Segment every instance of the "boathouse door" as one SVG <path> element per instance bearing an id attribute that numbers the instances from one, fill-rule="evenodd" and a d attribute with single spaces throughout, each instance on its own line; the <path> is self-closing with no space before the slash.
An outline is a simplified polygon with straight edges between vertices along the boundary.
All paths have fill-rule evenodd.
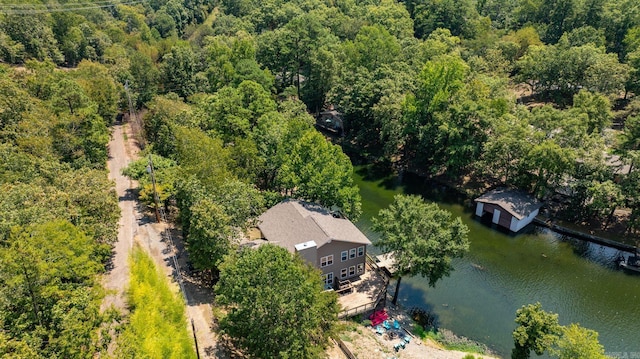
<path id="1" fill-rule="evenodd" d="M 496 224 L 500 224 L 499 223 L 501 212 L 499 209 L 495 208 L 494 208 L 492 220 L 492 223 Z"/>

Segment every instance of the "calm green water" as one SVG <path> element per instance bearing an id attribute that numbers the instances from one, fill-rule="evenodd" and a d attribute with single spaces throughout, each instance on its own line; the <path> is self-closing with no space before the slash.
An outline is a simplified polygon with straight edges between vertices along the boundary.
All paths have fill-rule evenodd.
<path id="1" fill-rule="evenodd" d="M 406 176 L 402 186 L 393 178 L 382 179 L 371 175 L 367 168 L 357 168 L 355 180 L 360 187 L 363 203 L 363 215 L 357 224 L 372 240 L 378 236 L 371 231 L 370 219 L 389 204 L 397 193 L 419 193 L 429 200 L 436 201 L 442 207 L 461 217 L 470 229 L 470 251 L 465 257 L 454 263 L 455 270 L 451 276 L 438 282 L 435 288 L 429 288 L 427 281 L 419 277 L 403 278 L 398 300 L 406 307 L 423 307 L 435 313 L 438 325 L 475 340 L 485 343 L 502 356 L 509 357 L 512 346 L 511 333 L 515 327 L 515 311 L 523 305 L 540 301 L 545 310 L 558 313 L 561 324 L 577 323 L 600 333 L 600 341 L 611 355 L 640 358 L 640 276 L 627 274 L 616 269 L 612 260 L 621 252 L 610 248 L 564 237 L 532 226 L 524 230 L 524 234 L 510 235 L 490 227 L 473 218 L 472 208 L 440 186 L 434 185 L 416 177 Z"/>

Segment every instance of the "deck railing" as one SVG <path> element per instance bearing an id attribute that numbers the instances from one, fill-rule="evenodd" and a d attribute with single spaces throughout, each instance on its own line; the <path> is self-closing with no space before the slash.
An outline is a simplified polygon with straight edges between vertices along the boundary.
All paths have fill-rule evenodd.
<path id="1" fill-rule="evenodd" d="M 339 320 L 340 319 L 352 317 L 366 312 L 371 310 L 375 310 L 383 299 L 386 299 L 387 291 L 388 280 L 385 276 L 385 285 L 383 290 L 378 295 L 375 301 L 370 302 L 356 307 L 341 311 L 338 315 Z"/>
<path id="2" fill-rule="evenodd" d="M 377 273 L 383 277 L 385 281 L 385 284 L 388 284 L 389 280 L 389 277 L 384 269 L 378 266 L 376 260 L 367 253 L 366 256 L 366 261 L 367 265 Z"/>
<path id="3" fill-rule="evenodd" d="M 373 302 L 368 303 L 352 308 L 343 311 L 338 314 L 338 318 L 342 319 L 343 318 L 347 318 L 375 309 L 375 308 L 379 302 L 378 300 Z"/>
<path id="4" fill-rule="evenodd" d="M 372 310 L 374 310 L 387 295 L 387 288 L 390 279 L 383 269 L 378 266 L 374 258 L 372 258 L 367 252 L 366 257 L 366 263 L 369 267 L 371 271 L 372 270 L 382 277 L 384 282 L 383 289 L 378 295 L 375 301 L 370 302 L 356 307 L 341 311 L 338 315 L 338 319 L 347 318 Z M 347 287 L 338 291 L 342 291 L 353 288 Z"/>

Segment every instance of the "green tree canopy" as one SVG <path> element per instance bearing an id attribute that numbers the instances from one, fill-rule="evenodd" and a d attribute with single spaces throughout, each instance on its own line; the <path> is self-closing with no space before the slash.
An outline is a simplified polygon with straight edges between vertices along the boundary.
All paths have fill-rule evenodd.
<path id="1" fill-rule="evenodd" d="M 534 92 L 547 93 L 558 92 L 561 99 L 577 93 L 581 88 L 607 95 L 614 95 L 623 91 L 631 69 L 625 64 L 621 64 L 615 54 L 606 53 L 604 48 L 598 47 L 592 43 L 579 46 L 572 46 L 567 43 L 560 43 L 556 45 L 546 45 L 530 47 L 528 53 L 517 62 L 518 74 L 517 79 L 530 84 Z"/>
<path id="2" fill-rule="evenodd" d="M 301 137 L 293 147 L 292 151 L 281 167 L 278 176 L 280 185 L 289 195 L 313 202 L 317 202 L 326 207 L 337 206 L 350 218 L 355 219 L 360 215 L 360 197 L 358 189 L 353 183 L 353 167 L 350 160 L 342 151 L 340 147 L 329 142 L 320 133 L 313 131 L 308 131 Z"/>
<path id="3" fill-rule="evenodd" d="M 467 235 L 468 229 L 459 216 L 452 220 L 450 212 L 440 209 L 437 204 L 425 202 L 421 197 L 410 195 L 396 195 L 392 204 L 386 209 L 380 210 L 378 216 L 373 218 L 373 229 L 380 234 L 380 239 L 373 243 L 384 252 L 393 252 L 397 272 L 399 276 L 406 275 L 420 275 L 428 279 L 430 286 L 434 286 L 439 279 L 450 274 L 453 269 L 452 260 L 463 255 L 468 250 L 469 246 Z M 400 280 L 393 300 L 396 301 Z"/>
<path id="4" fill-rule="evenodd" d="M 96 275 L 104 268 L 95 255 L 95 242 L 67 221 L 54 221 L 20 228 L 15 227 L 11 237 L 0 249 L 0 322 L 3 326 L 0 331 L 5 331 L 15 340 L 27 342 L 42 357 L 90 358 L 95 349 L 97 329 L 102 319 L 98 312 L 101 297 L 97 288 Z"/>
<path id="5" fill-rule="evenodd" d="M 319 271 L 304 261 L 298 256 L 291 255 L 286 249 L 269 244 L 265 244 L 256 249 L 247 248 L 226 258 L 220 268 L 220 279 L 215 288 L 216 295 L 216 303 L 226 307 L 228 312 L 220 321 L 220 326 L 223 333 L 230 335 L 232 341 L 247 354 L 253 357 L 268 358 L 322 358 L 329 336 L 334 331 L 338 310 L 337 298 L 334 293 L 323 291 Z"/>
<path id="6" fill-rule="evenodd" d="M 185 98 L 197 92 L 202 88 L 209 87 L 205 84 L 201 84 L 196 80 L 196 75 L 200 70 L 201 65 L 195 54 L 189 44 L 172 47 L 171 51 L 163 57 L 162 70 L 165 80 L 166 88 L 166 92 L 174 92 Z"/>
<path id="7" fill-rule="evenodd" d="M 531 304 L 522 307 L 516 311 L 516 323 L 519 326 L 514 330 L 513 335 L 515 346 L 512 353 L 512 359 L 526 359 L 530 357 L 531 350 L 538 355 L 541 355 L 555 344 L 562 332 L 562 328 L 558 323 L 558 315 L 544 311 L 539 303 Z"/>
<path id="8" fill-rule="evenodd" d="M 554 348 L 551 349 L 551 353 L 560 359 L 604 359 L 608 358 L 604 352 L 604 347 L 598 342 L 598 332 L 584 328 L 577 324 L 573 323 L 568 326 L 562 328 L 562 333 Z"/>

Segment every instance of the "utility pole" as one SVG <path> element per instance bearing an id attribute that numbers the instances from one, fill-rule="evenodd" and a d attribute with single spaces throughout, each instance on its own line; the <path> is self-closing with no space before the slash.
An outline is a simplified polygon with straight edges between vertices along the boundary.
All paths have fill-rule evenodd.
<path id="1" fill-rule="evenodd" d="M 128 99 L 129 111 L 130 117 L 130 121 L 133 121 L 135 114 L 134 116 L 133 110 L 133 106 L 131 98 L 129 88 L 129 84 L 127 79 L 124 86 Z"/>
<path id="2" fill-rule="evenodd" d="M 159 199 L 157 193 L 155 175 L 151 154 L 150 153 L 148 158 L 149 162 L 149 165 L 148 170 L 150 174 L 152 182 L 153 190 L 153 194 L 155 206 L 155 214 L 156 220 L 159 224 L 161 221 L 159 207 Z"/>
<path id="3" fill-rule="evenodd" d="M 193 318 L 192 320 L 191 318 L 191 323 L 194 340 L 196 349 L 197 359 L 200 359 L 200 355 L 199 350 L 198 343 L 196 335 L 196 331 Z"/>
<path id="4" fill-rule="evenodd" d="M 137 117 L 135 109 L 132 102 L 128 80 L 127 79 L 124 86 L 127 95 L 129 108 L 129 113 L 130 115 L 129 120 L 131 125 L 134 138 L 136 139 L 141 149 L 144 149 L 145 145 L 144 137 L 142 133 L 142 126 L 140 122 Z"/>
<path id="5" fill-rule="evenodd" d="M 168 227 L 164 232 L 168 240 L 168 247 L 172 253 L 171 257 L 180 289 L 185 303 L 189 304 L 189 299 L 185 288 L 180 266 L 176 255 L 177 249 L 175 245 L 171 233 L 171 231 Z M 151 154 L 149 154 L 148 159 L 149 164 L 147 168 L 152 180 L 153 192 L 155 207 L 155 214 L 157 222 L 160 223 L 161 219 L 168 223 L 165 211 L 160 212 L 159 203 L 159 198 L 157 193 L 155 173 Z M 193 319 L 191 317 L 191 325 L 196 349 L 197 359 L 200 359 L 200 355 L 195 326 Z"/>

